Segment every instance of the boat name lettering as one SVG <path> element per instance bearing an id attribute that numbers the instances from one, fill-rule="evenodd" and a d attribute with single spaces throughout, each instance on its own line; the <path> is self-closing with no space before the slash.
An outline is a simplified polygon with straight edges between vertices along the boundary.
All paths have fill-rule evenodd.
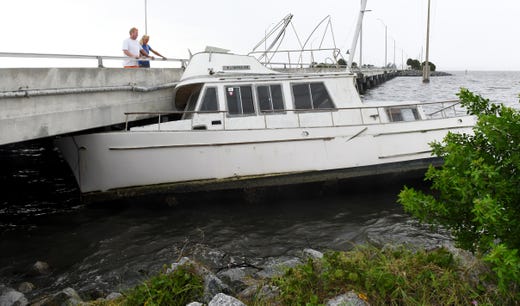
<path id="1" fill-rule="evenodd" d="M 251 70 L 250 66 L 248 65 L 231 65 L 227 66 L 223 66 L 223 70 Z"/>

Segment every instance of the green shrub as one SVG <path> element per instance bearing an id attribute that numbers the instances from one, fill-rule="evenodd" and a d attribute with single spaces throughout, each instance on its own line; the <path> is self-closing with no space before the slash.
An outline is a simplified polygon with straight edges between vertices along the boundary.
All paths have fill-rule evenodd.
<path id="1" fill-rule="evenodd" d="M 499 289 L 505 294 L 518 295 L 518 287 L 520 283 L 520 258 L 517 251 L 520 246 L 520 112 L 515 109 L 491 103 L 487 100 L 462 88 L 458 95 L 469 113 L 478 117 L 478 121 L 473 130 L 473 135 L 448 133 L 441 144 L 437 142 L 432 144 L 434 154 L 445 159 L 442 168 L 430 167 L 426 174 L 426 179 L 432 182 L 432 194 L 428 194 L 404 187 L 399 196 L 399 202 L 403 205 L 405 210 L 423 222 L 438 226 L 443 226 L 451 231 L 459 245 L 463 248 L 483 255 L 485 260 L 492 264 L 498 280 Z"/>

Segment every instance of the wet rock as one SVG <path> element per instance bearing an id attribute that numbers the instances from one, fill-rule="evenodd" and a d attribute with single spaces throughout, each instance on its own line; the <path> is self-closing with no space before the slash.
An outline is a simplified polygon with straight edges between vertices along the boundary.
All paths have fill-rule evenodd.
<path id="1" fill-rule="evenodd" d="M 207 267 L 212 270 L 217 270 L 227 266 L 228 264 L 225 259 L 226 257 L 226 252 L 219 250 L 210 248 L 201 244 L 197 244 L 191 251 L 190 257 L 194 259 L 195 261 L 203 263 Z"/>
<path id="2" fill-rule="evenodd" d="M 31 302 L 31 306 L 74 306 L 83 304 L 82 300 L 74 289 L 69 287 L 53 295 L 49 296 L 45 296 L 36 301 Z"/>
<path id="3" fill-rule="evenodd" d="M 370 304 L 366 302 L 366 301 L 360 298 L 355 292 L 351 291 L 344 294 L 336 297 L 328 301 L 326 305 L 329 306 L 343 306 L 347 305 L 352 306 L 366 306 Z"/>
<path id="4" fill-rule="evenodd" d="M 24 294 L 11 288 L 7 287 L 3 285 L 0 285 L 0 306 L 24 306 L 30 304 L 24 295 Z"/>
<path id="5" fill-rule="evenodd" d="M 107 293 L 103 289 L 99 288 L 97 284 L 91 284 L 81 288 L 81 289 L 78 293 L 80 296 L 87 300 L 92 300 L 101 299 L 105 297 Z"/>
<path id="6" fill-rule="evenodd" d="M 22 293 L 26 294 L 30 292 L 35 289 L 35 285 L 29 282 L 22 282 L 18 287 L 18 291 L 20 291 Z"/>
<path id="7" fill-rule="evenodd" d="M 211 301 L 209 302 L 208 306 L 247 306 L 239 300 L 235 298 L 222 293 L 218 293 L 220 294 L 215 295 Z"/>
<path id="8" fill-rule="evenodd" d="M 31 274 L 36 275 L 46 275 L 51 273 L 51 269 L 48 263 L 41 261 L 36 261 L 31 268 Z"/>

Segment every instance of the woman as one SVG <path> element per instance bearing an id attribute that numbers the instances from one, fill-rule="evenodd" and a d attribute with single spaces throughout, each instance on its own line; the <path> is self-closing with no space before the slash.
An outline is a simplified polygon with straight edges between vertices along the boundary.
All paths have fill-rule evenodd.
<path id="1" fill-rule="evenodd" d="M 167 58 L 163 56 L 158 52 L 151 48 L 152 47 L 148 45 L 149 40 L 149 36 L 144 34 L 142 38 L 139 42 L 143 49 L 146 53 L 148 57 L 148 58 L 155 59 L 155 57 L 151 56 L 150 55 L 150 51 L 157 55 L 158 56 L 162 57 L 163 60 L 166 60 Z M 150 61 L 148 60 L 146 61 L 139 61 L 139 67 L 150 68 Z"/>

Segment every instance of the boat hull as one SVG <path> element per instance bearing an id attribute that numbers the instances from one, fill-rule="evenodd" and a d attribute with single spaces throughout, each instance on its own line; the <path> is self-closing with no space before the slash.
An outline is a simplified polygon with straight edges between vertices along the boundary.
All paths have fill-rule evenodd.
<path id="1" fill-rule="evenodd" d="M 432 157 L 429 143 L 442 140 L 448 131 L 470 134 L 473 123 L 469 117 L 370 125 L 252 130 L 113 132 L 58 138 L 56 144 L 71 167 L 81 190 L 85 195 L 132 196 L 149 192 L 205 190 L 289 184 L 421 169 L 438 160 Z"/>

